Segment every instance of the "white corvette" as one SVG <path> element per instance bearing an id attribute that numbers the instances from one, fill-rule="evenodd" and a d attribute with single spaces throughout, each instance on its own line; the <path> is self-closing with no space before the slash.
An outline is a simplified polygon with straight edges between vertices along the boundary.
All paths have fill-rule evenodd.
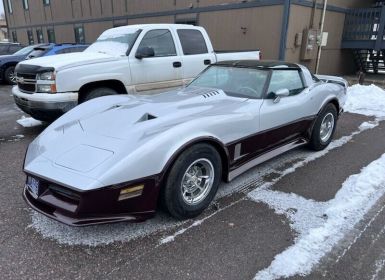
<path id="1" fill-rule="evenodd" d="M 77 226 L 122 221 L 142 221 L 154 215 L 160 200 L 171 215 L 179 219 L 198 216 L 213 200 L 221 180 L 229 181 L 255 165 L 296 147 L 307 144 L 313 149 L 318 150 L 325 148 L 331 140 L 346 98 L 346 81 L 338 77 L 324 76 L 318 78 L 310 73 L 308 69 L 300 65 L 281 62 L 252 60 L 222 62 L 211 66 L 184 89 L 151 96 L 118 95 L 98 98 L 85 103 L 71 110 L 52 124 L 30 144 L 26 156 L 24 170 L 27 175 L 24 197 L 32 208 L 52 218 L 64 223 Z"/>

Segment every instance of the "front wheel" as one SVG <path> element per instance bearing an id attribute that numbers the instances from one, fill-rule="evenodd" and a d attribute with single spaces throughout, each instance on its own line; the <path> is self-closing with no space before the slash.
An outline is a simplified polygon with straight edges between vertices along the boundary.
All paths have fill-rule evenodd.
<path id="1" fill-rule="evenodd" d="M 6 68 L 4 72 L 4 79 L 7 84 L 14 85 L 16 84 L 16 82 L 15 67 L 13 66 L 9 66 L 11 67 Z"/>
<path id="2" fill-rule="evenodd" d="M 92 99 L 105 96 L 114 95 L 118 94 L 119 93 L 115 90 L 111 88 L 105 87 L 98 87 L 100 88 L 95 88 L 91 89 L 85 93 L 83 97 L 80 101 L 79 103 L 82 103 Z"/>
<path id="3" fill-rule="evenodd" d="M 328 104 L 321 112 L 317 118 L 313 128 L 311 139 L 309 144 L 312 149 L 317 151 L 325 149 L 329 145 L 331 141 L 336 127 L 337 121 L 337 112 L 336 107 L 332 104 Z"/>
<path id="4" fill-rule="evenodd" d="M 184 151 L 177 159 L 173 165 L 166 180 L 163 193 L 163 203 L 166 207 L 169 213 L 174 217 L 178 219 L 183 219 L 196 217 L 207 208 L 213 199 L 217 191 L 221 179 L 222 169 L 221 158 L 215 148 L 207 144 L 197 144 Z"/>

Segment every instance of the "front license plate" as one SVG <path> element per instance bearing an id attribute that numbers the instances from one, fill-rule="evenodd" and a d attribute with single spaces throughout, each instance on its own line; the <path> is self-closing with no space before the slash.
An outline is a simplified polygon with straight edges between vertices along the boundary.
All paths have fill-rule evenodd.
<path id="1" fill-rule="evenodd" d="M 28 176 L 27 179 L 26 186 L 33 197 L 37 198 L 39 194 L 39 184 L 40 184 L 39 180 L 30 176 Z"/>

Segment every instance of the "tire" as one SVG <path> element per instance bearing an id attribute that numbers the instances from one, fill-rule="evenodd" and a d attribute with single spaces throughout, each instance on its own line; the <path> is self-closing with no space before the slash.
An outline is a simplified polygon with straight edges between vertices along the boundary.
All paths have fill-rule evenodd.
<path id="1" fill-rule="evenodd" d="M 7 84 L 11 85 L 15 85 L 16 83 L 16 79 L 14 77 L 15 73 L 14 75 L 15 67 L 13 66 L 9 66 L 11 67 L 6 68 L 4 72 L 4 80 Z"/>
<path id="2" fill-rule="evenodd" d="M 210 145 L 201 143 L 194 145 L 183 152 L 174 163 L 168 175 L 162 194 L 162 203 L 170 214 L 177 219 L 186 219 L 195 217 L 202 213 L 209 205 L 213 199 L 216 193 L 221 180 L 222 168 L 221 158 L 215 148 Z M 199 171 L 197 177 L 186 175 L 188 171 L 192 172 L 195 165 Z M 207 188 L 198 189 L 191 180 L 196 180 L 197 185 L 204 186 L 207 184 Z M 210 176 L 207 178 L 199 178 L 199 176 Z M 187 185 L 192 189 L 186 189 Z M 195 202 L 193 195 L 196 195 Z"/>
<path id="3" fill-rule="evenodd" d="M 92 99 L 104 96 L 115 95 L 119 93 L 115 90 L 111 88 L 105 87 L 98 87 L 100 88 L 95 88 L 91 89 L 86 93 L 85 94 L 79 103 L 82 103 Z"/>
<path id="4" fill-rule="evenodd" d="M 337 109 L 333 104 L 329 103 L 321 112 L 318 116 L 314 125 L 309 145 L 311 149 L 318 151 L 325 149 L 330 143 L 333 137 L 335 130 L 337 122 Z"/>

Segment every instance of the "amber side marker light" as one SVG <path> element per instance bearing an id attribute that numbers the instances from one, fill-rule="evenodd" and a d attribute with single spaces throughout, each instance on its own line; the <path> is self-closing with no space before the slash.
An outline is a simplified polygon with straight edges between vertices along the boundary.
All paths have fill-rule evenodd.
<path id="1" fill-rule="evenodd" d="M 122 189 L 121 188 L 120 194 L 118 200 L 119 201 L 124 200 L 142 195 L 143 189 L 144 189 L 144 185 L 139 185 L 130 187 Z"/>

